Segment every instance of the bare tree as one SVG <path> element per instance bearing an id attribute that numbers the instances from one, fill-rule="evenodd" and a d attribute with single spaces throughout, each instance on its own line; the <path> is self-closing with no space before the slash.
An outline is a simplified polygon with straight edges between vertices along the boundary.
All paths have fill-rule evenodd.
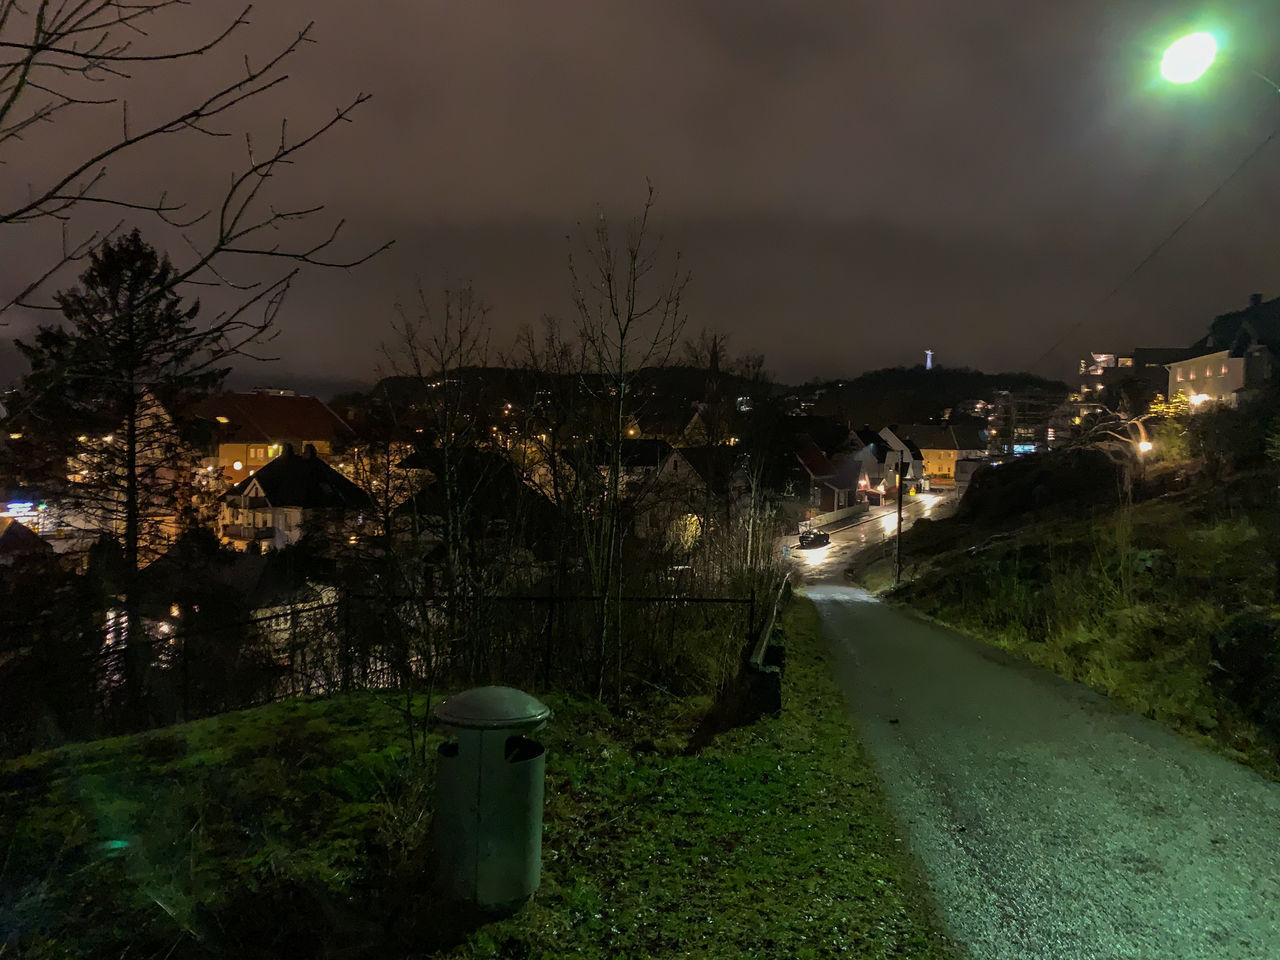
<path id="1" fill-rule="evenodd" d="M 124 224 L 97 226 L 116 215 L 177 230 L 188 247 L 187 256 L 176 260 L 169 289 L 192 282 L 234 286 L 244 295 L 233 316 L 243 320 L 252 306 L 263 307 L 262 319 L 243 322 L 243 342 L 260 339 L 299 269 L 305 265 L 354 266 L 379 251 L 352 257 L 330 255 L 342 223 L 292 243 L 279 238 L 289 225 L 312 218 L 323 206 L 284 208 L 271 204 L 265 195 L 268 182 L 296 160 L 302 151 L 349 118 L 369 96 L 360 93 L 319 124 L 295 134 L 281 120 L 278 138 L 264 146 L 245 136 L 247 159 L 231 176 L 219 202 L 205 208 L 172 198 L 162 187 L 149 197 L 114 188 L 109 171 L 149 145 L 192 137 L 221 138 L 233 135 L 227 127 L 245 104 L 267 96 L 287 81 L 286 64 L 311 38 L 311 23 L 258 63 L 245 56 L 242 71 L 163 117 L 141 126 L 131 123 L 128 96 L 135 71 L 161 64 L 180 71 L 209 54 L 232 48 L 250 22 L 251 5 L 220 30 L 191 46 L 173 50 L 155 46 L 148 32 L 183 14 L 187 0 L 0 0 L 0 166 L 13 165 L 24 155 L 45 157 L 40 182 L 29 185 L 24 196 L 0 195 L 0 227 L 18 229 L 53 223 L 61 228 L 61 247 L 46 268 L 0 305 L 0 313 L 15 305 L 45 309 L 52 305 L 43 294 L 52 277 L 72 261 L 82 259 Z M 103 111 L 119 112 L 119 133 L 77 154 L 43 143 L 45 131 L 92 127 Z M 282 263 L 282 268 L 269 278 L 243 283 L 229 276 L 223 262 L 242 255 Z"/>
<path id="2" fill-rule="evenodd" d="M 476 448 L 485 438 L 478 407 L 484 403 L 484 387 L 477 373 L 488 365 L 488 308 L 470 284 L 448 289 L 435 301 L 419 286 L 414 310 L 398 305 L 393 342 L 383 349 L 424 424 L 417 436 L 417 454 L 427 475 L 420 493 L 405 505 L 413 530 L 408 544 L 399 548 L 396 557 L 401 568 L 392 581 L 405 584 L 417 605 L 416 620 L 423 625 L 438 625 L 441 629 L 425 629 L 417 658 L 424 666 L 429 701 L 437 664 L 458 657 L 474 657 L 478 639 L 476 605 L 481 595 L 469 536 L 473 506 L 484 480 L 484 468 L 477 468 Z M 417 723 L 426 724 L 426 715 L 415 721 L 411 697 L 407 695 L 406 706 L 411 732 Z M 440 573 L 439 590 L 425 588 L 437 566 Z M 426 555 L 438 552 L 438 560 Z"/>
<path id="3" fill-rule="evenodd" d="M 689 279 L 677 252 L 669 268 L 660 266 L 661 242 L 649 225 L 655 194 L 650 183 L 641 213 L 630 221 L 620 237 L 602 212 L 591 230 L 581 230 L 580 243 L 581 261 L 571 253 L 569 264 L 578 333 L 587 370 L 607 418 L 599 437 L 609 456 L 603 500 L 595 512 L 583 513 L 587 567 L 594 593 L 602 598 L 599 608 L 599 669 L 597 695 L 603 697 L 610 643 L 614 648 L 615 697 L 621 699 L 623 649 L 622 644 L 622 551 L 625 528 L 621 485 L 623 440 L 633 385 L 638 372 L 646 367 L 664 365 L 678 342 L 686 320 L 681 301 Z"/>

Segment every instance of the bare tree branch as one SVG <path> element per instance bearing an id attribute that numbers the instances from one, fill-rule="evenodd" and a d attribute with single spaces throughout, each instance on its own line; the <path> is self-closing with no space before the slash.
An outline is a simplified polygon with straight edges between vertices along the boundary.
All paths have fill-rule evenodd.
<path id="1" fill-rule="evenodd" d="M 0 314 L 12 307 L 51 309 L 45 290 L 61 270 L 116 234 L 120 226 L 71 232 L 81 212 L 116 208 L 180 230 L 190 255 L 176 266 L 172 284 L 217 283 L 249 295 L 246 303 L 261 306 L 275 302 L 302 266 L 354 268 L 391 245 L 347 255 L 333 255 L 343 220 L 326 229 L 319 241 L 288 243 L 278 238 L 279 228 L 322 214 L 322 204 L 280 210 L 265 199 L 268 181 L 297 159 L 298 154 L 343 122 L 369 97 L 359 93 L 328 120 L 292 136 L 283 121 L 272 148 L 260 153 L 246 137 L 246 163 L 232 177 L 219 203 L 201 211 L 161 190 L 156 197 L 142 198 L 109 191 L 108 171 L 145 144 L 185 135 L 220 138 L 231 134 L 216 121 L 230 119 L 246 103 L 269 95 L 290 79 L 284 65 L 311 37 L 312 23 L 305 26 L 255 67 L 245 56 L 243 74 L 216 87 L 193 104 L 135 131 L 127 104 L 116 95 L 93 95 L 86 88 L 106 82 L 131 80 L 130 65 L 194 61 L 229 44 L 250 22 L 251 5 L 203 41 L 175 50 L 135 50 L 137 40 L 149 37 L 148 26 L 180 11 L 188 0 L 38 0 L 29 9 L 15 0 L 0 0 L 0 165 L 13 164 L 19 149 L 39 149 L 26 140 L 37 128 L 85 119 L 89 112 L 121 102 L 120 136 L 48 172 L 46 182 L 31 187 L 25 200 L 0 202 L 0 227 L 18 227 L 56 220 L 62 224 L 63 246 L 54 264 L 0 305 Z M 285 273 L 273 279 L 235 283 L 220 264 L 232 256 L 291 262 Z M 234 312 L 243 324 L 243 305 Z"/>

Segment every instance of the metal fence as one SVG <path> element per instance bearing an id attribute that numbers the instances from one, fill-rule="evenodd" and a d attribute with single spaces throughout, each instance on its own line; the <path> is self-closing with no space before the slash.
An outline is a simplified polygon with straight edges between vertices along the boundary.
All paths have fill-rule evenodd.
<path id="1" fill-rule="evenodd" d="M 387 689 L 434 684 L 507 683 L 535 690 L 558 689 L 595 694 L 606 675 L 611 684 L 643 683 L 663 687 L 713 679 L 731 668 L 743 644 L 759 629 L 755 590 L 743 596 L 514 594 L 462 597 L 454 606 L 442 597 L 396 597 L 346 592 L 332 599 L 277 608 L 244 620 L 145 621 L 153 653 L 150 689 L 158 722 L 184 720 L 294 697 L 366 689 Z M 104 715 L 118 708 L 123 677 L 124 637 L 110 634 L 97 667 Z"/>

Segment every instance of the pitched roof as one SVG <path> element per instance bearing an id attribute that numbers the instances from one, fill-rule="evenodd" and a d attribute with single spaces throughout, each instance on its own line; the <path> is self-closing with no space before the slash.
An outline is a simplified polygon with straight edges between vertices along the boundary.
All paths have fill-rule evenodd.
<path id="1" fill-rule="evenodd" d="M 622 465 L 627 469 L 657 468 L 661 466 L 670 454 L 673 448 L 665 439 L 624 439 L 620 446 L 620 454 Z"/>
<path id="2" fill-rule="evenodd" d="M 689 401 L 676 398 L 649 397 L 635 409 L 633 414 L 641 432 L 651 437 L 677 438 L 683 434 L 694 416 L 695 408 Z"/>
<path id="3" fill-rule="evenodd" d="M 52 551 L 51 545 L 24 524 L 10 517 L 0 517 L 0 556 L 13 556 Z"/>
<path id="4" fill-rule="evenodd" d="M 865 426 L 864 428 L 852 431 L 852 436 L 861 447 L 868 447 L 883 441 L 877 431 L 871 430 L 869 426 Z"/>
<path id="5" fill-rule="evenodd" d="M 730 481 L 738 465 L 739 453 L 734 447 L 723 445 L 707 445 L 680 448 L 675 452 L 683 457 L 690 467 L 703 481 L 714 494 L 724 496 L 730 492 Z"/>
<path id="6" fill-rule="evenodd" d="M 1251 343 L 1256 342 L 1280 348 L 1280 298 L 1264 301 L 1259 298 L 1245 309 L 1220 315 L 1212 322 L 1209 334 L 1194 344 L 1192 356 L 1225 350 L 1230 350 L 1234 354 L 1242 355 L 1241 351 Z"/>
<path id="7" fill-rule="evenodd" d="M 900 427 L 895 431 L 900 437 L 909 438 L 921 449 L 958 449 L 955 445 L 956 440 L 949 427 L 944 424 L 914 424 Z"/>
<path id="8" fill-rule="evenodd" d="M 906 453 L 914 460 L 922 459 L 922 455 L 919 447 L 908 433 L 906 428 L 900 427 L 896 425 L 892 425 L 884 428 L 881 432 L 881 437 L 886 431 L 906 448 Z"/>
<path id="9" fill-rule="evenodd" d="M 1161 366 L 1187 359 L 1192 354 L 1187 348 L 1155 347 L 1137 347 L 1131 352 L 1136 366 Z"/>
<path id="10" fill-rule="evenodd" d="M 547 497 L 523 478 L 507 458 L 492 451 L 470 448 L 460 451 L 453 465 L 454 498 L 465 498 L 465 507 L 454 506 L 460 510 L 465 536 L 484 538 L 492 533 L 498 520 L 514 526 L 507 528 L 507 535 L 516 536 L 539 557 L 548 557 L 555 553 L 555 535 L 559 518 L 555 507 Z M 445 516 L 449 503 L 445 484 L 436 479 L 444 472 L 438 448 L 426 448 L 407 458 L 399 466 L 429 470 L 434 477 L 419 492 L 395 510 L 397 515 L 412 518 L 417 522 Z"/>
<path id="11" fill-rule="evenodd" d="M 234 442 L 345 442 L 354 436 L 352 428 L 325 404 L 315 397 L 257 391 L 249 393 L 227 393 L 205 398 L 196 405 L 195 411 L 198 416 L 219 422 L 221 438 Z"/>
<path id="12" fill-rule="evenodd" d="M 980 427 L 970 424 L 954 424 L 949 428 L 955 440 L 957 450 L 987 450 L 987 442 Z"/>
<path id="13" fill-rule="evenodd" d="M 795 454 L 806 470 L 814 478 L 823 478 L 831 476 L 834 470 L 831 462 L 810 436 L 802 434 L 797 437 Z"/>
<path id="14" fill-rule="evenodd" d="M 947 450 L 979 450 L 987 448 L 978 427 L 962 424 L 914 424 L 898 428 L 894 431 L 910 449 L 914 447 L 915 454 L 924 449 Z"/>
<path id="15" fill-rule="evenodd" d="M 296 453 L 291 446 L 286 447 L 284 454 L 269 462 L 254 474 L 234 486 L 228 495 L 244 495 L 256 483 L 272 507 L 300 507 L 306 509 L 319 509 L 361 507 L 370 504 L 369 496 L 359 487 L 344 477 L 315 454 L 314 446 L 308 445 L 302 454 Z"/>

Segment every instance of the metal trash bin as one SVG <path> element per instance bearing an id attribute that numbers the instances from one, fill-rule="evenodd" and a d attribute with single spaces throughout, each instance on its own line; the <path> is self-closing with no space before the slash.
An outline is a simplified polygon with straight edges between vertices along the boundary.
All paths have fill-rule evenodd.
<path id="1" fill-rule="evenodd" d="M 435 718 L 456 731 L 457 739 L 443 744 L 438 748 L 434 837 L 435 861 L 442 892 L 450 898 L 496 912 L 516 909 L 530 899 L 540 882 L 545 753 L 543 745 L 524 736 L 544 726 L 552 711 L 534 697 L 510 687 L 488 686 L 459 693 L 435 708 Z"/>

